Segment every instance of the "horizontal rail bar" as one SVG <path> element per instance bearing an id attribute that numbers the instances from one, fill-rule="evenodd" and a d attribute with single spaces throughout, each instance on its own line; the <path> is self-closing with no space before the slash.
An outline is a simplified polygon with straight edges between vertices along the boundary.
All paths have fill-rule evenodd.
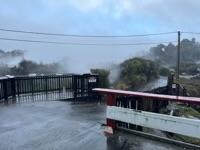
<path id="1" fill-rule="evenodd" d="M 156 94 L 148 93 L 138 92 L 128 91 L 118 90 L 108 89 L 98 88 L 94 88 L 93 91 L 98 92 L 106 93 L 107 94 L 124 95 L 134 96 L 146 98 L 151 98 L 161 100 L 174 101 L 188 103 L 193 103 L 200 104 L 200 98 L 194 97 L 190 97 L 176 96 L 168 95 Z"/>
<path id="2" fill-rule="evenodd" d="M 179 134 L 197 138 L 200 138 L 200 120 L 189 119 L 187 118 L 178 117 L 167 115 L 154 113 L 142 111 L 135 111 L 132 109 L 123 108 L 114 106 L 107 106 L 107 118 L 115 120 L 133 124 L 141 126 L 146 127 L 152 128 L 164 131 L 171 132 Z"/>

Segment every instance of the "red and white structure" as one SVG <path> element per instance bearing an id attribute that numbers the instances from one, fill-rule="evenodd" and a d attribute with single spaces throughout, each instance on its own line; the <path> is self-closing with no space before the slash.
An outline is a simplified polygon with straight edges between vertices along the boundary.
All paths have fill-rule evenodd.
<path id="1" fill-rule="evenodd" d="M 184 118 L 183 117 L 179 117 L 168 115 L 149 112 L 144 111 L 140 111 L 128 108 L 117 107 L 116 97 L 121 95 L 128 96 L 133 96 L 143 98 L 148 98 L 158 100 L 173 101 L 177 102 L 190 103 L 200 104 L 200 98 L 190 97 L 177 96 L 152 94 L 148 93 L 136 92 L 117 90 L 97 88 L 96 88 L 92 91 L 99 92 L 106 94 L 107 100 L 106 98 L 107 106 L 107 127 L 110 131 L 110 127 L 114 130 L 116 127 L 116 121 L 119 121 L 136 125 L 160 130 L 183 135 L 198 138 L 200 138 L 200 120 Z"/>

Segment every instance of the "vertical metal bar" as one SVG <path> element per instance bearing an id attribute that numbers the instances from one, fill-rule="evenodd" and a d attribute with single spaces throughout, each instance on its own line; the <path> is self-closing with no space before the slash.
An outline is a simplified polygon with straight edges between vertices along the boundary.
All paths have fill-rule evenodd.
<path id="1" fill-rule="evenodd" d="M 11 78 L 11 92 L 12 90 L 11 94 L 12 92 L 12 97 L 13 101 L 16 101 L 16 91 L 15 78 Z"/>
<path id="2" fill-rule="evenodd" d="M 59 91 L 59 100 L 61 97 L 61 89 L 60 78 L 62 77 L 58 77 L 58 81 Z"/>
<path id="3" fill-rule="evenodd" d="M 59 93 L 61 89 L 61 85 L 60 83 L 61 79 L 60 81 L 61 77 L 58 77 L 58 83 Z"/>
<path id="4" fill-rule="evenodd" d="M 26 80 L 23 80 L 23 87 L 25 92 L 29 92 L 28 88 L 28 84 L 27 84 Z"/>
<path id="5" fill-rule="evenodd" d="M 52 77 L 49 78 L 49 84 L 51 92 L 52 90 Z"/>
<path id="6" fill-rule="evenodd" d="M 81 96 L 84 96 L 84 76 L 81 76 Z"/>
<path id="7" fill-rule="evenodd" d="M 19 99 L 19 78 L 16 78 L 17 84 L 17 93 Z"/>
<path id="8" fill-rule="evenodd" d="M 73 77 L 73 84 L 74 82 L 73 87 L 74 85 L 73 89 L 74 95 L 74 100 L 76 100 L 77 96 L 77 76 L 75 74 Z"/>
<path id="9" fill-rule="evenodd" d="M 4 92 L 3 90 L 4 94 L 4 99 L 5 103 L 8 103 L 8 97 L 7 84 L 7 79 L 4 79 L 3 82 L 3 88 Z"/>
<path id="10" fill-rule="evenodd" d="M 48 82 L 47 84 L 48 80 L 47 82 L 47 76 L 45 76 L 45 91 L 47 95 Z"/>
<path id="11" fill-rule="evenodd" d="M 30 81 L 31 85 L 30 83 L 31 89 L 31 100 L 33 100 L 33 93 L 34 95 L 33 90 L 33 77 L 30 77 Z"/>
<path id="12" fill-rule="evenodd" d="M 179 96 L 180 92 L 180 85 L 178 84 L 176 84 L 176 96 Z"/>
<path id="13" fill-rule="evenodd" d="M 180 71 L 179 73 L 180 69 L 180 31 L 178 31 L 178 43 L 177 56 L 177 71 L 176 78 L 179 79 L 179 75 Z"/>
<path id="14" fill-rule="evenodd" d="M 96 75 L 96 88 L 100 87 L 99 86 L 99 75 Z"/>

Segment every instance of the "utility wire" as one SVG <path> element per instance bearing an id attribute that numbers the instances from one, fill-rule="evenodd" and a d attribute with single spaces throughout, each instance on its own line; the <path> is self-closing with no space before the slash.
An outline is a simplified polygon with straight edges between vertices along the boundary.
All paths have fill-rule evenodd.
<path id="1" fill-rule="evenodd" d="M 0 40 L 12 41 L 23 42 L 39 43 L 50 44 L 55 44 L 70 45 L 84 45 L 88 46 L 86 45 L 91 46 L 124 46 L 139 45 L 151 45 L 155 44 L 168 43 L 173 43 L 178 41 L 161 42 L 151 42 L 147 43 L 149 42 L 141 43 L 118 43 L 120 44 L 116 43 L 100 43 L 102 44 L 96 43 L 78 43 L 68 42 L 70 43 L 64 42 L 60 42 L 48 41 L 32 40 L 22 39 L 8 38 L 4 38 L 0 37 Z"/>
<path id="2" fill-rule="evenodd" d="M 196 32 L 183 32 L 181 33 L 192 34 L 200 34 L 200 33 Z"/>
<path id="3" fill-rule="evenodd" d="M 84 35 L 68 34 L 53 33 L 41 32 L 26 31 L 20 30 L 6 29 L 0 28 L 0 31 L 9 32 L 21 33 L 28 34 L 46 35 L 51 36 L 58 36 L 73 37 L 80 37 L 89 38 L 93 37 L 98 38 L 119 38 L 132 37 L 147 36 L 153 36 L 160 35 L 171 34 L 178 33 L 176 32 L 164 32 L 160 33 L 146 34 L 130 35 L 109 35 L 111 36 L 107 35 Z"/>

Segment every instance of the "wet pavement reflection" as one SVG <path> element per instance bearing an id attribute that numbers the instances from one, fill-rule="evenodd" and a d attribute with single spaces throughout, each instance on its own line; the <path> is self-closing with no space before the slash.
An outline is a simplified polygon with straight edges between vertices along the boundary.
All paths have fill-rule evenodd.
<path id="1" fill-rule="evenodd" d="M 77 102 L 55 101 L 45 101 L 43 102 L 28 103 L 18 104 L 14 104 L 6 106 L 0 106 L 0 150 L 19 150 L 30 150 L 34 149 L 43 150 L 64 150 L 68 149 L 73 150 L 78 150 L 82 149 L 89 150 L 119 150 L 140 149 L 153 150 L 182 149 L 182 148 L 167 144 L 147 139 L 118 131 L 113 135 L 104 135 L 104 126 L 101 125 L 105 123 L 106 117 L 106 106 L 104 102 Z"/>

